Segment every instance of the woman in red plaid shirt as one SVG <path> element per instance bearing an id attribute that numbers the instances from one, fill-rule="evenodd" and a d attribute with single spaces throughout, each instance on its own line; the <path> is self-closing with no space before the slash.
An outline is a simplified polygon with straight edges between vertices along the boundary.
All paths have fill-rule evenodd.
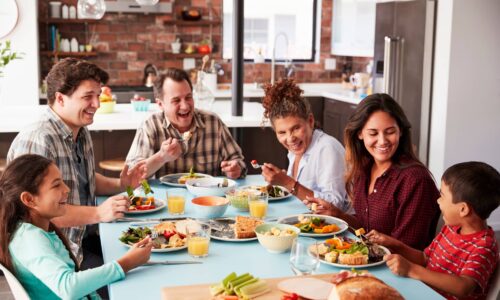
<path id="1" fill-rule="evenodd" d="M 305 200 L 305 204 L 317 203 L 317 213 L 331 215 L 347 221 L 352 227 L 378 231 L 398 239 L 415 248 L 422 249 L 430 243 L 434 236 L 439 216 L 439 209 L 436 201 L 440 196 L 430 172 L 416 157 L 411 140 L 410 124 L 401 107 L 388 94 L 374 94 L 365 98 L 357 107 L 346 126 L 344 136 L 344 142 L 346 149 L 346 190 L 355 211 L 354 215 L 347 214 L 333 205 L 317 198 Z"/>

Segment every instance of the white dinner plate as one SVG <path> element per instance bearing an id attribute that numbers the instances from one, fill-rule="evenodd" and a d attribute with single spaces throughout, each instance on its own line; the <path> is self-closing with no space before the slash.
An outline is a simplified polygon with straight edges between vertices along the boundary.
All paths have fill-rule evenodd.
<path id="1" fill-rule="evenodd" d="M 337 267 L 342 268 L 366 268 L 380 265 L 385 263 L 385 261 L 383 258 L 382 260 L 378 262 L 370 263 L 362 265 L 348 265 L 336 263 L 332 263 L 327 261 L 320 257 L 320 261 L 321 263 Z M 377 246 L 384 250 L 386 255 L 389 254 L 391 254 L 390 250 L 383 246 L 379 245 Z"/>
<path id="2" fill-rule="evenodd" d="M 160 178 L 160 182 L 167 185 L 171 186 L 180 187 L 185 187 L 185 184 L 182 184 L 178 183 L 179 178 L 183 176 L 189 175 L 189 173 L 173 173 L 175 174 L 171 174 L 165 175 Z M 194 173 L 198 176 L 202 176 L 200 178 L 210 177 L 209 178 L 214 177 L 212 176 L 207 174 L 199 173 Z"/>
<path id="3" fill-rule="evenodd" d="M 155 212 L 160 210 L 166 207 L 166 203 L 164 200 L 156 199 L 155 197 L 155 208 L 146 210 L 138 210 L 128 211 L 124 213 L 127 214 L 132 214 L 130 215 L 139 214 L 145 214 Z"/>
<path id="4" fill-rule="evenodd" d="M 164 221 L 167 222 L 172 222 L 174 223 L 176 227 L 176 231 L 185 234 L 185 229 L 187 222 L 191 222 L 193 220 L 191 220 L 185 219 L 187 220 L 173 221 Z M 157 249 L 153 248 L 152 251 L 153 252 L 157 253 L 161 253 L 177 251 L 188 248 L 187 247 L 187 240 L 185 240 L 185 244 L 183 246 L 179 247 L 171 248 Z M 153 229 L 154 225 L 152 226 L 128 226 L 127 229 L 131 227 L 139 227 Z M 132 247 L 132 244 L 128 244 L 120 241 L 124 246 L 128 247 Z M 157 224 L 162 222 L 155 222 Z M 150 223 L 153 224 L 155 223 Z"/>
<path id="5" fill-rule="evenodd" d="M 282 186 L 276 185 L 273 186 L 277 186 L 285 192 L 285 196 L 275 197 L 268 196 L 268 201 L 272 201 L 281 200 L 289 197 L 293 195 L 289 192 L 289 190 Z M 260 188 L 266 185 L 247 185 L 245 186 L 239 187 L 238 190 L 250 189 L 253 190 L 260 191 Z"/>
<path id="6" fill-rule="evenodd" d="M 257 237 L 247 238 L 235 238 L 234 233 L 232 226 L 235 222 L 234 218 L 217 218 L 219 219 L 208 220 L 210 225 L 214 226 L 212 222 L 216 223 L 220 227 L 224 230 L 216 230 L 212 229 L 211 234 L 211 239 L 229 242 L 245 242 L 250 241 L 257 240 Z"/>
<path id="7" fill-rule="evenodd" d="M 338 231 L 329 233 L 312 233 L 314 232 L 308 233 L 300 232 L 300 236 L 317 237 L 325 237 L 334 235 L 339 234 L 347 230 L 348 226 L 346 222 L 341 219 L 330 216 L 313 214 L 298 214 L 279 218 L 277 222 L 286 224 L 293 225 L 299 222 L 297 217 L 301 215 L 308 218 L 317 217 L 323 219 L 328 224 L 336 224 L 340 228 Z"/>

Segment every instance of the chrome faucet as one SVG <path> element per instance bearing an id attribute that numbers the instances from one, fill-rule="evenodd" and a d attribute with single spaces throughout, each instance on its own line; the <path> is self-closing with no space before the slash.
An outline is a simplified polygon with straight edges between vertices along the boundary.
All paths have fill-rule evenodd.
<path id="1" fill-rule="evenodd" d="M 276 43 L 279 36 L 283 36 L 284 40 L 285 38 L 286 46 L 286 55 L 288 58 L 288 50 L 289 44 L 287 35 L 283 32 L 279 32 L 275 37 L 274 40 L 272 53 L 271 70 L 271 84 L 274 84 L 275 80 L 275 67 Z"/>

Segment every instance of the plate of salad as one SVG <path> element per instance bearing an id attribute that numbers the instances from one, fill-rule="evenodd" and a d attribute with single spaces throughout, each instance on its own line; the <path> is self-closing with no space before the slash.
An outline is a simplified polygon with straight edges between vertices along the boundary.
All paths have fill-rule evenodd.
<path id="1" fill-rule="evenodd" d="M 292 225 L 298 227 L 301 231 L 299 235 L 303 236 L 316 237 L 324 237 L 331 236 L 335 234 L 339 234 L 343 232 L 348 229 L 347 223 L 341 219 L 329 216 L 313 214 L 301 214 L 297 215 L 293 215 L 281 218 L 277 222 Z"/>
<path id="2" fill-rule="evenodd" d="M 130 205 L 126 214 L 141 214 L 153 212 L 163 209 L 166 205 L 165 201 L 155 198 L 152 194 L 154 193 L 151 188 L 147 181 L 148 180 L 143 180 L 140 187 L 134 190 L 129 185 L 126 191 L 128 196 L 130 200 Z"/>
<path id="3" fill-rule="evenodd" d="M 268 200 L 270 201 L 281 200 L 289 197 L 292 195 L 289 191 L 289 190 L 282 186 L 276 185 L 246 185 L 248 186 L 244 186 L 240 187 L 240 190 L 248 190 L 268 193 Z"/>
<path id="4" fill-rule="evenodd" d="M 181 250 L 187 248 L 187 242 L 186 235 L 176 228 L 176 222 L 163 222 L 150 227 L 146 226 L 142 227 L 129 227 L 125 232 L 124 230 L 119 238 L 119 240 L 122 244 L 128 247 L 130 247 L 134 244 L 147 237 L 152 235 L 152 231 L 155 230 L 158 232 L 158 237 L 152 239 L 153 245 L 152 252 L 169 252 Z"/>
<path id="5" fill-rule="evenodd" d="M 195 173 L 192 168 L 191 168 L 189 173 L 179 173 L 169 174 L 161 177 L 160 180 L 161 183 L 166 185 L 178 187 L 185 187 L 185 184 L 187 180 L 191 179 L 202 178 L 207 178 L 205 177 L 211 178 L 212 176 L 207 174 L 199 173 Z"/>

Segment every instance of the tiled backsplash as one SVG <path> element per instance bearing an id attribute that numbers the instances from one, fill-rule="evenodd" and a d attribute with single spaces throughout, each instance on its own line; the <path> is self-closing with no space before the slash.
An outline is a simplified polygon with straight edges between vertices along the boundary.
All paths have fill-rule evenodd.
<path id="1" fill-rule="evenodd" d="M 143 71 L 146 64 L 152 63 L 160 69 L 168 67 L 183 67 L 183 59 L 168 55 L 171 51 L 170 44 L 179 36 L 186 42 L 198 42 L 209 35 L 209 26 L 191 26 L 187 27 L 164 24 L 164 21 L 172 19 L 174 15 L 156 15 L 106 13 L 102 19 L 95 23 L 88 23 L 88 33 L 82 24 L 60 24 L 58 28 L 65 39 L 75 37 L 81 42 L 91 42 L 97 51 L 97 56 L 88 58 L 109 72 L 111 77 L 110 85 L 142 85 Z M 363 71 L 370 58 L 334 56 L 330 54 L 331 36 L 332 1 L 321 1 L 322 5 L 320 46 L 320 63 L 294 63 L 295 71 L 294 76 L 298 82 L 340 82 L 342 66 L 350 63 L 354 72 Z M 223 67 L 225 74 L 217 78 L 219 83 L 231 83 L 231 61 L 221 59 L 222 25 L 213 25 L 212 30 L 212 39 L 218 50 L 213 57 Z M 271 76 L 270 63 L 260 64 L 246 63 L 244 71 L 245 82 L 268 82 Z M 204 16 L 208 14 L 207 0 L 177 0 L 173 2 L 175 14 L 183 7 L 194 7 L 200 10 Z M 45 39 L 47 29 L 44 23 L 40 23 L 40 36 L 41 50 L 49 50 Z M 41 56 L 42 77 L 46 75 L 53 62 L 52 58 Z M 47 19 L 48 1 L 39 1 L 39 19 Z M 324 58 L 336 58 L 337 70 L 324 70 Z M 222 8 L 222 0 L 212 0 L 214 15 L 221 16 Z M 62 0 L 63 4 L 76 5 L 76 0 Z M 276 71 L 278 75 L 283 72 L 283 66 L 278 65 Z M 201 59 L 196 58 L 197 65 L 201 64 Z"/>

